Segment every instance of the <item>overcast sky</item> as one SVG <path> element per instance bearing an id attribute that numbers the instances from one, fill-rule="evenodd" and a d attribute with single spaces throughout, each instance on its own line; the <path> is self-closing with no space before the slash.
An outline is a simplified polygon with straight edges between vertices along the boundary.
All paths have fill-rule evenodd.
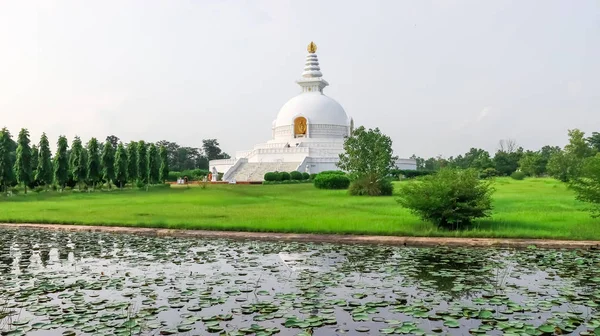
<path id="1" fill-rule="evenodd" d="M 189 146 L 200 146 L 203 138 L 217 138 L 226 152 L 233 153 L 271 139 L 271 124 L 283 103 L 301 91 L 294 81 L 301 76 L 308 42 L 315 41 L 323 75 L 330 84 L 324 93 L 339 101 L 358 126 L 377 127 L 393 138 L 395 152 L 401 156 L 456 155 L 476 146 L 495 152 L 499 139 L 512 138 L 525 148 L 536 149 L 546 144 L 565 145 L 567 129 L 579 128 L 589 133 L 600 130 L 600 0 L 438 1 L 358 1 L 342 0 L 204 1 L 150 0 L 54 1 L 0 0 L 0 127 L 7 126 L 15 136 L 21 127 L 29 128 L 35 143 L 44 130 L 55 144 L 58 135 L 104 138 L 111 133 L 126 141 L 143 139 L 150 142 L 165 139 Z"/>

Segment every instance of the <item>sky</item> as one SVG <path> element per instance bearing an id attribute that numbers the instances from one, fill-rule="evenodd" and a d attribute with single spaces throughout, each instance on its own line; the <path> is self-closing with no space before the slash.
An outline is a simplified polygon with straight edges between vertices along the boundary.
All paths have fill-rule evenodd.
<path id="1" fill-rule="evenodd" d="M 419 0 L 360 1 L 338 0 L 207 1 L 175 0 L 32 1 L 0 0 L 0 127 L 7 126 L 15 136 L 22 127 L 29 129 L 34 143 L 44 131 L 54 144 L 59 135 L 100 138 L 113 134 L 127 142 L 133 140 L 157 141 L 164 139 L 186 146 L 200 147 L 204 138 L 217 138 L 225 152 L 233 153 L 271 139 L 271 124 L 283 104 L 301 91 L 295 81 L 301 77 L 308 42 L 315 41 L 323 77 L 331 84 L 323 92 L 338 101 L 359 126 L 379 128 L 393 139 L 395 153 L 400 156 L 456 156 L 474 146 L 495 152 L 501 139 L 513 139 L 522 147 L 535 150 L 545 145 L 565 145 L 568 129 L 579 128 L 587 133 L 600 132 L 600 0 L 437 1 Z"/>

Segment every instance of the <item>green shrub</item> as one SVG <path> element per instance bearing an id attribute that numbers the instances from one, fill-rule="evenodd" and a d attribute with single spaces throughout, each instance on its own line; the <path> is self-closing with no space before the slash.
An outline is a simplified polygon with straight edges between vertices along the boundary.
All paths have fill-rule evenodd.
<path id="1" fill-rule="evenodd" d="M 167 178 L 167 181 L 172 182 L 176 182 L 181 175 L 181 172 L 173 171 L 169 171 Z M 118 183 L 117 185 L 119 185 Z"/>
<path id="2" fill-rule="evenodd" d="M 291 179 L 290 173 L 286 172 L 281 172 L 279 173 L 281 177 L 281 181 L 287 181 Z"/>
<path id="3" fill-rule="evenodd" d="M 520 171 L 515 171 L 517 172 L 514 172 L 510 175 L 512 179 L 517 180 L 524 180 L 526 176 L 525 173 L 524 173 Z"/>
<path id="4" fill-rule="evenodd" d="M 344 171 L 338 170 L 330 170 L 326 171 L 323 171 L 318 174 L 328 174 L 343 175 L 347 175 Z"/>
<path id="5" fill-rule="evenodd" d="M 197 181 L 201 180 L 206 176 L 207 176 L 209 172 L 208 170 L 200 169 L 195 169 L 191 170 L 186 170 L 182 171 L 179 175 L 179 177 L 183 177 L 187 176 L 189 182 L 190 181 Z"/>
<path id="6" fill-rule="evenodd" d="M 480 175 L 480 178 L 486 179 L 498 176 L 498 173 L 496 169 L 494 168 L 487 168 L 483 170 Z"/>
<path id="7" fill-rule="evenodd" d="M 409 179 L 418 177 L 423 176 L 430 175 L 435 173 L 435 171 L 427 170 L 407 170 L 393 169 L 395 170 L 391 170 L 391 175 L 398 179 L 402 177 Z"/>
<path id="8" fill-rule="evenodd" d="M 309 180 L 313 181 L 316 177 L 318 174 L 312 173 L 314 174 L 309 174 Z"/>
<path id="9" fill-rule="evenodd" d="M 357 179 L 353 181 L 350 185 L 349 190 L 350 195 L 359 196 L 391 196 L 393 192 L 393 186 L 392 182 L 388 179 L 384 179 L 378 180 L 376 175 L 368 175 Z"/>
<path id="10" fill-rule="evenodd" d="M 32 189 L 32 190 L 37 193 L 39 193 L 43 191 L 45 191 L 45 187 L 41 186 L 37 186 Z"/>
<path id="11" fill-rule="evenodd" d="M 323 189 L 347 189 L 350 184 L 350 179 L 346 175 L 326 173 L 319 173 L 314 179 L 314 184 L 316 188 Z"/>
<path id="12" fill-rule="evenodd" d="M 400 205 L 409 209 L 424 220 L 429 221 L 441 228 L 456 229 L 468 226 L 475 218 L 489 217 L 492 207 L 491 196 L 494 190 L 489 181 L 479 179 L 479 174 L 476 170 L 470 169 L 464 170 L 447 168 L 443 168 L 435 174 L 422 177 L 415 181 L 401 184 L 398 201 Z"/>
<path id="13" fill-rule="evenodd" d="M 302 175 L 302 180 L 309 180 L 310 178 L 310 174 L 306 172 L 303 172 Z"/>
<path id="14" fill-rule="evenodd" d="M 273 172 L 267 172 L 264 176 L 264 180 L 269 182 L 276 181 L 277 181 L 278 178 L 277 173 Z"/>
<path id="15" fill-rule="evenodd" d="M 583 162 L 582 168 L 579 175 L 570 181 L 569 186 L 575 191 L 577 199 L 592 204 L 591 212 L 593 217 L 600 217 L 600 153 L 592 157 L 586 158 Z"/>
<path id="16" fill-rule="evenodd" d="M 301 173 L 297 171 L 292 171 L 291 173 L 290 171 L 290 176 L 291 180 L 295 180 L 298 181 L 303 179 L 302 173 Z"/>

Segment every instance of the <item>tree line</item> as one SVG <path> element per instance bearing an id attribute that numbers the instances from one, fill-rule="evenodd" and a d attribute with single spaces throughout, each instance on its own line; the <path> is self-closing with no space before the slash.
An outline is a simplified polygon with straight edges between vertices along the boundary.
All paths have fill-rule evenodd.
<path id="1" fill-rule="evenodd" d="M 107 184 L 110 189 L 114 185 L 121 188 L 128 183 L 139 186 L 161 183 L 166 180 L 171 170 L 208 169 L 208 160 L 230 158 L 226 153 L 222 152 L 216 139 L 203 139 L 203 148 L 182 147 L 175 143 L 164 140 L 156 143 L 147 143 L 143 141 L 134 141 L 124 144 L 114 135 L 107 136 L 104 144 L 92 137 L 85 145 L 77 135 L 69 146 L 67 138 L 63 136 L 58 137 L 56 153 L 52 154 L 47 136 L 43 133 L 37 145 L 31 145 L 30 135 L 27 129 L 21 129 L 15 141 L 7 128 L 0 130 L 0 190 L 6 192 L 10 186 L 22 185 L 27 193 L 27 188 L 42 187 L 47 188 L 54 186 L 62 190 L 66 187 L 94 188 L 100 184 Z"/>
<path id="2" fill-rule="evenodd" d="M 471 168 L 478 170 L 483 177 L 500 176 L 509 176 L 518 170 L 529 176 L 535 177 L 544 176 L 554 177 L 564 182 L 577 175 L 585 158 L 593 156 L 600 151 L 600 132 L 593 132 L 591 136 L 586 137 L 584 132 L 578 129 L 568 130 L 569 142 L 563 149 L 558 146 L 545 146 L 536 151 L 525 150 L 513 140 L 500 140 L 499 148 L 492 158 L 488 151 L 478 148 L 471 148 L 467 153 L 454 157 L 444 158 L 440 156 L 426 159 L 414 155 L 410 158 L 417 160 L 417 170 L 433 172 L 445 167 L 466 169 Z"/>

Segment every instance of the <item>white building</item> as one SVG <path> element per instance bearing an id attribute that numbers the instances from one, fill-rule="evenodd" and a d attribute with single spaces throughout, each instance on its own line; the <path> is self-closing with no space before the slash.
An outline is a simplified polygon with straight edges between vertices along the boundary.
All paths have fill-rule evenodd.
<path id="1" fill-rule="evenodd" d="M 324 88 L 330 84 L 322 77 L 316 52 L 316 46 L 312 41 L 308 47 L 308 53 L 302 77 L 295 82 L 301 87 L 301 93 L 289 100 L 280 110 L 272 125 L 272 139 L 264 143 L 256 145 L 250 150 L 237 152 L 234 158 L 222 160 L 212 160 L 209 164 L 211 171 L 214 167 L 219 172 L 224 173 L 223 180 L 230 181 L 262 181 L 265 173 L 273 171 L 296 171 L 315 173 L 327 170 L 336 170 L 340 154 L 344 152 L 343 147 L 345 137 L 349 136 L 353 128 L 353 121 L 338 102 L 323 93 Z M 402 159 L 404 169 L 410 165 L 407 161 L 412 159 Z M 415 168 L 417 163 L 412 160 Z"/>

